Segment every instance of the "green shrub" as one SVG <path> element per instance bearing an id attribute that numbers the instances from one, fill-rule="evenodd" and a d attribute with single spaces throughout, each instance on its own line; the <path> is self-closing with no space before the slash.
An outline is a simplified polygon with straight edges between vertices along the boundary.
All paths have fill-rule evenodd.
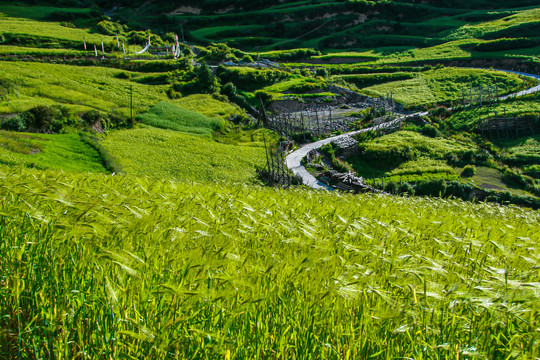
<path id="1" fill-rule="evenodd" d="M 230 82 L 239 88 L 247 90 L 255 89 L 274 84 L 282 80 L 289 78 L 291 75 L 285 71 L 273 69 L 255 69 L 242 67 L 236 68 L 228 68 L 223 66 L 219 66 L 216 71 L 216 75 L 221 81 L 221 83 L 226 83 Z"/>
<path id="2" fill-rule="evenodd" d="M 113 36 L 119 34 L 119 35 L 124 34 L 127 29 L 127 26 L 114 22 L 108 20 L 104 20 L 100 22 L 95 26 L 95 28 L 96 32 L 100 33 L 100 34 Z"/>
<path id="3" fill-rule="evenodd" d="M 113 76 L 116 78 L 119 79 L 129 79 L 131 78 L 131 74 L 130 74 L 126 72 L 121 72 Z"/>
<path id="4" fill-rule="evenodd" d="M 247 54 L 242 57 L 242 61 L 249 63 L 253 63 L 253 58 L 249 55 Z"/>
<path id="5" fill-rule="evenodd" d="M 461 173 L 461 177 L 467 178 L 469 177 L 473 177 L 476 173 L 476 167 L 472 165 L 468 165 L 464 167 Z"/>
<path id="6" fill-rule="evenodd" d="M 384 190 L 387 192 L 393 194 L 397 194 L 400 188 L 398 183 L 394 181 L 390 181 L 385 185 Z"/>
<path id="7" fill-rule="evenodd" d="M 88 125 L 93 125 L 98 122 L 101 122 L 104 118 L 104 114 L 96 110 L 92 110 L 87 112 L 86 112 L 81 115 L 81 119 Z"/>
<path id="8" fill-rule="evenodd" d="M 27 111 L 21 115 L 28 127 L 31 127 L 39 131 L 52 131 L 54 119 L 55 120 L 59 114 L 56 110 L 50 107 L 43 105 L 39 105 Z M 54 126 L 56 129 L 58 125 L 57 123 Z"/>
<path id="9" fill-rule="evenodd" d="M 341 173 L 354 172 L 354 169 L 346 162 L 338 158 L 333 158 L 332 161 L 332 165 L 335 170 Z"/>
<path id="10" fill-rule="evenodd" d="M 401 184 L 400 188 L 400 192 L 403 194 L 407 194 L 411 196 L 414 196 L 415 194 L 415 190 L 413 186 L 409 183 L 407 182 L 405 182 Z"/>
<path id="11" fill-rule="evenodd" d="M 23 118 L 19 116 L 15 116 L 6 120 L 1 124 L 0 128 L 4 130 L 13 131 L 24 131 L 26 128 L 26 122 Z"/>
<path id="12" fill-rule="evenodd" d="M 321 77 L 326 78 L 330 75 L 329 74 L 327 70 L 328 69 L 322 68 L 317 68 L 316 71 L 316 76 L 320 76 Z"/>
<path id="13" fill-rule="evenodd" d="M 218 80 L 206 63 L 205 61 L 202 61 L 199 67 L 195 70 L 194 79 L 187 83 L 183 84 L 178 84 L 174 87 L 176 91 L 180 91 L 183 95 L 199 93 L 200 94 L 211 94 L 219 92 L 220 88 L 220 85 Z"/>
<path id="14" fill-rule="evenodd" d="M 530 165 L 532 166 L 527 166 L 523 168 L 524 173 L 532 177 L 539 178 L 540 178 L 540 165 Z"/>
<path id="15" fill-rule="evenodd" d="M 222 43 L 218 44 L 212 44 L 207 47 L 201 51 L 200 56 L 206 60 L 212 62 L 233 61 L 237 61 L 238 59 L 233 53 L 231 48 L 230 48 L 225 44 Z"/>
<path id="16" fill-rule="evenodd" d="M 418 182 L 416 188 L 416 195 L 433 196 L 444 196 L 447 188 L 446 181 L 442 179 L 436 179 L 434 180 L 427 180 Z"/>
<path id="17" fill-rule="evenodd" d="M 422 128 L 421 132 L 423 136 L 424 135 L 433 138 L 440 136 L 440 133 L 438 129 L 432 125 L 428 124 L 427 124 Z"/>
<path id="18" fill-rule="evenodd" d="M 227 97 L 229 101 L 238 105 L 245 108 L 248 107 L 248 103 L 246 98 L 238 93 L 236 88 L 234 84 L 229 82 L 222 87 L 221 92 L 221 93 Z"/>

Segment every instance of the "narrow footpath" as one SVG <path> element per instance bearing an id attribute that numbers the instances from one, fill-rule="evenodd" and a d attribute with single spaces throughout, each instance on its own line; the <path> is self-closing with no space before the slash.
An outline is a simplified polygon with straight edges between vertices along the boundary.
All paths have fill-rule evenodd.
<path id="1" fill-rule="evenodd" d="M 314 189 L 324 189 L 333 191 L 334 189 L 315 178 L 302 164 L 303 159 L 310 151 L 319 149 L 323 146 L 343 137 L 352 136 L 365 132 L 374 131 L 390 128 L 405 120 L 409 117 L 420 116 L 426 116 L 429 112 L 420 112 L 403 116 L 389 122 L 372 127 L 354 131 L 331 137 L 301 146 L 300 148 L 287 155 L 286 160 L 286 164 L 293 174 L 301 178 L 304 185 Z M 496 70 L 520 75 L 536 79 L 539 83 L 534 87 L 512 94 L 500 97 L 500 101 L 512 97 L 517 97 L 531 94 L 536 92 L 540 92 L 540 75 L 531 74 L 505 70 Z"/>

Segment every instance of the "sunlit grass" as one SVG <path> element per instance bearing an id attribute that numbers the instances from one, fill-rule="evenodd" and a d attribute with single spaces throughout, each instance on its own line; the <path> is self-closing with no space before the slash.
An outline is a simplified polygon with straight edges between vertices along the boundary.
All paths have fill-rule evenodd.
<path id="1" fill-rule="evenodd" d="M 374 96 L 383 96 L 392 92 L 395 100 L 409 106 L 414 105 L 429 104 L 439 102 L 457 100 L 461 99 L 464 91 L 469 89 L 472 84 L 481 84 L 485 87 L 488 82 L 491 86 L 497 86 L 499 95 L 510 93 L 517 90 L 524 86 L 525 82 L 516 75 L 512 74 L 488 70 L 452 68 L 445 68 L 429 70 L 425 72 L 415 73 L 415 78 L 406 80 L 394 81 L 372 86 L 362 89 L 364 93 Z"/>
<path id="2" fill-rule="evenodd" d="M 18 134 L 7 132 L 0 132 L 0 164 L 18 167 L 22 166 L 26 167 L 42 169 L 51 169 L 75 172 L 106 172 L 101 158 L 95 149 L 83 142 L 78 134 L 49 135 L 45 134 Z"/>
<path id="3" fill-rule="evenodd" d="M 0 292 L 0 355 L 7 358 L 76 357 L 83 353 L 90 358 L 293 358 L 304 359 L 473 358 L 528 358 L 539 352 L 534 325 L 538 300 L 538 212 L 516 208 L 467 203 L 463 201 L 320 193 L 303 190 L 282 190 L 220 184 L 203 186 L 129 177 L 91 175 L 79 176 L 49 172 L 13 172 L 3 169 L 0 178 L 0 266 L 2 270 Z"/>
<path id="4" fill-rule="evenodd" d="M 150 128 L 116 131 L 107 136 L 103 142 L 108 151 L 116 157 L 125 172 L 135 175 L 143 175 L 158 178 L 174 178 L 184 181 L 206 182 L 211 181 L 218 181 L 247 182 L 254 181 L 256 177 L 256 171 L 255 167 L 264 165 L 264 148 L 260 147 L 240 146 L 221 144 L 207 138 L 179 133 L 174 131 Z"/>

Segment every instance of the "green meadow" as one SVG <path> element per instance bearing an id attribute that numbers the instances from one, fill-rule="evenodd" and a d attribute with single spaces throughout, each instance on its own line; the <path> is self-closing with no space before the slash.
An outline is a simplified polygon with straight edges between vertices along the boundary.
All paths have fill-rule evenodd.
<path id="1" fill-rule="evenodd" d="M 102 141 L 103 146 L 118 159 L 123 170 L 129 174 L 145 176 L 156 178 L 174 178 L 181 181 L 194 182 L 254 182 L 256 177 L 256 166 L 264 166 L 265 158 L 264 147 L 240 146 L 219 143 L 204 137 L 180 133 L 175 131 L 150 128 L 141 128 L 132 130 L 121 130 L 113 132 Z"/>
<path id="2" fill-rule="evenodd" d="M 147 109 L 160 100 L 166 99 L 165 86 L 155 85 L 147 85 L 115 77 L 124 72 L 113 68 L 51 64 L 31 62 L 2 62 L 2 79 L 13 84 L 14 89 L 7 99 L 0 102 L 0 113 L 16 113 L 25 111 L 37 104 L 50 105 L 65 105 L 77 111 L 83 111 L 92 109 L 106 111 L 116 108 L 128 114 L 130 103 L 130 88 L 133 87 L 134 107 L 136 113 Z"/>
<path id="3" fill-rule="evenodd" d="M 507 94 L 522 88 L 529 83 L 518 77 L 518 75 L 488 70 L 451 68 L 441 68 L 413 74 L 415 78 L 388 82 L 381 84 L 372 86 L 362 89 L 362 92 L 372 96 L 383 96 L 391 92 L 396 100 L 408 106 L 460 100 L 464 91 L 468 90 L 471 84 L 496 87 L 499 95 Z"/>
<path id="4" fill-rule="evenodd" d="M 79 134 L 48 135 L 44 134 L 23 134 L 0 131 L 0 164 L 19 167 L 22 166 L 30 168 L 62 170 L 72 172 L 106 172 L 100 156 L 92 147 L 81 140 Z"/>

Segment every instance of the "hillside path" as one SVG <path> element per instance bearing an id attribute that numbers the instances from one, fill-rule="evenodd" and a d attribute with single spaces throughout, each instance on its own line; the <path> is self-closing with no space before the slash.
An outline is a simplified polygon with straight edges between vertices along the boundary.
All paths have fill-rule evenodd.
<path id="1" fill-rule="evenodd" d="M 286 164 L 293 174 L 301 178 L 304 185 L 314 189 L 319 189 L 334 190 L 334 189 L 315 178 L 302 164 L 302 160 L 310 151 L 319 149 L 323 146 L 343 137 L 352 136 L 365 132 L 374 131 L 391 127 L 404 120 L 409 117 L 418 116 L 425 116 L 429 113 L 426 111 L 403 116 L 389 122 L 372 127 L 354 131 L 331 137 L 301 146 L 300 148 L 287 155 L 286 160 Z M 537 92 L 540 92 L 540 75 L 531 74 L 505 70 L 501 70 L 497 69 L 497 70 L 529 77 L 538 80 L 538 85 L 528 89 L 512 94 L 500 97 L 500 101 L 512 97 L 517 97 L 530 94 Z"/>

